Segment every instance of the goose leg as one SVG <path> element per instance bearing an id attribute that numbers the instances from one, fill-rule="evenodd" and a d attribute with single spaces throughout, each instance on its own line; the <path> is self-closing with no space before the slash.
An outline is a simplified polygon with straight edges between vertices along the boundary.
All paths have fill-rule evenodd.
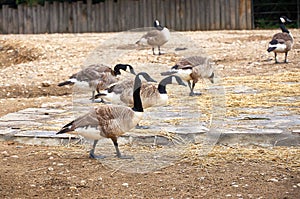
<path id="1" fill-rule="evenodd" d="M 192 86 L 189 80 L 188 83 L 190 90 L 191 91 L 189 95 L 191 96 L 200 95 L 202 94 L 200 93 L 194 93 L 194 91 L 193 91 L 195 86 L 195 82 L 193 80 Z"/>
<path id="2" fill-rule="evenodd" d="M 95 91 L 93 89 L 92 94 L 92 98 L 91 99 L 93 103 L 95 100 Z"/>
<path id="3" fill-rule="evenodd" d="M 162 54 L 160 50 L 160 46 L 158 46 L 159 55 L 163 55 Z"/>
<path id="4" fill-rule="evenodd" d="M 152 49 L 153 55 L 155 55 L 154 48 L 153 46 Z"/>
<path id="5" fill-rule="evenodd" d="M 288 52 L 285 52 L 285 58 L 284 62 L 287 63 L 288 63 L 287 58 L 287 56 Z"/>
<path id="6" fill-rule="evenodd" d="M 98 142 L 98 140 L 94 140 L 93 147 L 90 152 L 89 157 L 93 159 L 101 159 L 105 158 L 105 156 L 97 155 L 95 155 L 94 151 L 95 153 L 95 148 Z"/>
<path id="7" fill-rule="evenodd" d="M 275 58 L 275 63 L 279 63 L 277 59 L 277 54 L 278 53 L 274 52 Z"/>
<path id="8" fill-rule="evenodd" d="M 117 155 L 118 158 L 123 159 L 134 159 L 132 158 L 134 157 L 130 156 L 121 155 L 121 153 L 118 146 L 117 138 L 111 138 L 115 147 Z"/>

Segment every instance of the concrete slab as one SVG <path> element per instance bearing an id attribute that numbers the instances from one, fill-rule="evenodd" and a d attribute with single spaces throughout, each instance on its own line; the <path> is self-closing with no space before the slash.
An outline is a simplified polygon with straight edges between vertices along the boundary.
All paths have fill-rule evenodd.
<path id="1" fill-rule="evenodd" d="M 171 111 L 167 108 L 163 108 L 158 111 L 145 113 L 146 123 L 151 121 L 151 124 L 144 129 L 134 129 L 121 137 L 120 139 L 122 143 L 133 143 L 159 145 L 186 144 L 192 143 L 205 142 L 209 140 L 214 140 L 209 144 L 244 145 L 251 145 L 272 146 L 276 145 L 289 146 L 300 146 L 300 127 L 299 129 L 300 120 L 295 116 L 287 116 L 283 117 L 266 114 L 259 117 L 255 115 L 242 115 L 236 118 L 229 118 L 223 123 L 224 129 L 218 129 L 220 134 L 216 133 L 216 136 L 211 136 L 209 129 L 205 123 L 198 122 L 195 118 L 198 113 L 189 114 L 185 112 L 180 113 Z M 13 113 L 8 114 L 0 118 L 0 140 L 13 140 L 22 143 L 44 145 L 59 145 L 77 142 L 83 138 L 75 135 L 66 134 L 56 135 L 56 132 L 64 125 L 74 119 L 71 106 L 63 109 L 42 107 L 44 108 L 29 108 Z M 184 118 L 186 121 L 179 125 L 168 124 L 168 120 Z M 162 121 L 162 113 L 167 122 Z"/>

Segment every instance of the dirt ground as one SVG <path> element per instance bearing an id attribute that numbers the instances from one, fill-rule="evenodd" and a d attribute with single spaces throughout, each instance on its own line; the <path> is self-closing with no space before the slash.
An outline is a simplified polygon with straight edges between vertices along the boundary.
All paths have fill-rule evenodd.
<path id="1" fill-rule="evenodd" d="M 86 149 L 79 145 L 54 147 L 25 145 L 11 141 L 1 141 L 0 146 L 0 195 L 5 198 L 156 198 L 300 198 L 300 147 L 290 147 L 226 146 L 216 146 L 206 157 L 201 157 L 192 153 L 182 158 L 169 167 L 143 174 L 135 173 L 128 173 L 108 168 L 96 160 L 89 159 Z M 83 34 L 5 35 L 0 35 L 0 116 L 29 107 L 41 107 L 44 103 L 72 101 L 72 89 L 68 87 L 56 87 L 57 83 L 64 80 L 83 65 L 88 55 L 104 41 L 117 34 L 113 33 L 94 34 Z M 299 96 L 300 58 L 300 30 L 292 30 L 295 40 L 294 47 L 288 55 L 289 63 L 275 64 L 273 54 L 266 54 L 267 44 L 271 37 L 277 30 L 229 31 L 208 31 L 188 32 L 182 33 L 196 42 L 205 53 L 213 58 L 223 78 L 224 86 L 234 86 L 243 83 L 240 77 L 247 77 L 242 80 L 248 84 L 252 78 L 261 80 L 267 77 L 267 82 L 271 82 L 273 76 L 278 80 L 271 85 L 274 86 L 281 80 L 297 83 L 283 88 L 276 87 L 278 92 L 263 97 L 278 99 L 274 96 L 279 93 L 283 96 Z M 170 67 L 177 59 L 168 57 L 168 52 L 160 57 L 151 55 L 151 50 L 147 49 L 140 52 L 148 55 L 138 58 L 161 62 L 170 58 Z M 232 116 L 239 113 L 233 111 L 232 107 L 236 106 L 236 100 L 243 104 L 242 99 L 236 99 L 232 96 L 228 96 L 227 115 Z M 300 114 L 299 104 L 292 105 L 287 103 L 283 105 Z M 247 98 L 247 107 L 252 105 Z M 279 60 L 283 61 L 283 55 L 279 55 Z M 253 87 L 267 86 L 258 84 Z"/>

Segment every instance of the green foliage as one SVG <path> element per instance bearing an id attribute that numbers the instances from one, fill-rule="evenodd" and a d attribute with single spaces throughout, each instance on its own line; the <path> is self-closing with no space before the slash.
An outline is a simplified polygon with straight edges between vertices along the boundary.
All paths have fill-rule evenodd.
<path id="1" fill-rule="evenodd" d="M 256 28 L 264 28 L 268 29 L 273 28 L 278 28 L 279 18 L 281 16 L 286 16 L 293 21 L 291 24 L 287 24 L 289 28 L 296 28 L 297 26 L 297 21 L 299 21 L 298 16 L 298 12 L 297 7 L 299 3 L 297 0 L 253 0 L 254 24 Z"/>

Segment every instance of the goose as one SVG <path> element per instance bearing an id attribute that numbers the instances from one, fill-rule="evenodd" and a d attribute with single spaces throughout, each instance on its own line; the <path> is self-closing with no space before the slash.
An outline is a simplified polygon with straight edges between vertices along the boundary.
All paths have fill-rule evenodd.
<path id="1" fill-rule="evenodd" d="M 103 158 L 106 156 L 99 155 L 95 155 L 95 148 L 98 142 L 101 137 L 110 138 L 114 145 L 116 152 L 118 158 L 132 158 L 130 157 L 122 155 L 119 149 L 117 140 L 119 136 L 130 130 L 135 127 L 142 118 L 143 114 L 143 107 L 140 95 L 141 85 L 141 79 L 142 77 L 151 82 L 155 82 L 146 72 L 141 72 L 136 75 L 134 83 L 133 94 L 134 103 L 133 108 L 127 106 L 113 105 L 101 105 L 93 109 L 84 115 L 76 119 L 62 127 L 62 129 L 58 132 L 56 134 L 70 133 L 76 131 L 80 135 L 88 139 L 94 140 L 93 146 L 89 154 L 90 158 L 99 159 Z"/>
<path id="2" fill-rule="evenodd" d="M 167 104 L 168 98 L 166 87 L 167 84 L 172 84 L 177 83 L 180 85 L 186 86 L 186 85 L 179 76 L 174 75 L 163 78 L 159 83 L 157 87 L 153 84 L 143 83 L 141 87 L 141 97 L 144 109 L 155 106 L 163 106 Z M 101 98 L 114 104 L 120 104 L 130 106 L 133 104 L 132 92 L 133 82 L 129 80 L 124 81 L 112 86 L 108 88 L 103 92 L 96 95 L 95 98 L 101 97 Z"/>
<path id="3" fill-rule="evenodd" d="M 136 43 L 137 44 L 143 44 L 150 45 L 152 48 L 153 55 L 155 55 L 154 48 L 157 47 L 160 55 L 162 54 L 160 50 L 160 47 L 169 41 L 170 37 L 170 30 L 169 32 L 168 28 L 164 27 L 161 26 L 158 20 L 155 20 L 154 23 L 154 27 L 157 29 L 148 32 L 139 39 Z"/>
<path id="4" fill-rule="evenodd" d="M 116 64 L 113 70 L 109 66 L 101 65 L 91 65 L 74 74 L 66 81 L 59 83 L 58 86 L 73 85 L 75 84 L 84 89 L 91 90 L 92 92 L 92 101 L 94 101 L 95 91 L 95 90 L 99 90 L 104 89 L 111 84 L 116 82 L 119 80 L 115 77 L 121 74 L 120 70 L 124 70 L 125 72 L 129 67 L 130 73 L 131 73 L 135 75 L 135 72 L 132 66 L 128 64 Z"/>
<path id="5" fill-rule="evenodd" d="M 184 58 L 177 62 L 177 64 L 171 68 L 171 70 L 166 72 L 162 72 L 161 75 L 165 76 L 166 75 L 176 74 L 177 75 L 187 82 L 190 89 L 190 96 L 201 95 L 201 93 L 195 93 L 194 90 L 195 85 L 198 81 L 201 78 L 205 78 L 209 79 L 213 84 L 214 82 L 214 70 L 212 66 L 212 62 L 209 58 L 201 56 L 193 56 L 185 58 Z"/>
<path id="6" fill-rule="evenodd" d="M 285 58 L 284 62 L 287 63 L 287 57 L 288 53 L 291 49 L 293 45 L 293 37 L 289 30 L 286 28 L 284 24 L 287 22 L 291 22 L 291 20 L 284 16 L 283 16 L 281 17 L 280 18 L 280 27 L 282 31 L 281 33 L 277 33 L 274 35 L 273 35 L 272 39 L 269 43 L 269 45 L 267 51 L 270 52 L 274 52 L 275 58 L 275 63 L 279 63 L 277 59 L 277 53 L 285 53 Z"/>

